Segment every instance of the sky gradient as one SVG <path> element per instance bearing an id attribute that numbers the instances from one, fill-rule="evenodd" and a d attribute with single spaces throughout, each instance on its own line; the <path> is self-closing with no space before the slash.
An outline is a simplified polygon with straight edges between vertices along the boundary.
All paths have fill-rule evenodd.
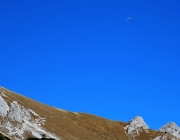
<path id="1" fill-rule="evenodd" d="M 75 0 L 57 1 L 39 0 L 35 1 L 19 0 L 15 1 L 1 0 L 0 7 L 0 85 L 4 87 L 46 104 L 70 111 L 81 112 L 92 114 L 113 120 L 128 121 L 138 115 L 142 116 L 150 128 L 157 129 L 169 122 L 175 122 L 180 126 L 180 47 L 180 0 L 157 0 L 145 1 L 141 0 L 137 1 L 129 0 Z M 133 19 L 125 21 L 129 17 Z"/>

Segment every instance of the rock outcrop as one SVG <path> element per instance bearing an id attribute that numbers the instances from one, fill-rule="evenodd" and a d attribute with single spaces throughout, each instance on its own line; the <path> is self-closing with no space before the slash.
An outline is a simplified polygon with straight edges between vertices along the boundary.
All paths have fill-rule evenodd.
<path id="1" fill-rule="evenodd" d="M 43 104 L 33 100 L 21 95 L 8 90 L 0 86 L 0 138 L 11 140 L 39 139 L 43 138 L 59 140 L 122 140 L 180 140 L 180 128 L 174 123 L 169 123 L 161 128 L 159 131 L 157 131 L 150 129 L 141 116 L 137 116 L 129 122 L 113 121 L 92 115 L 83 113 L 78 113 L 67 111 Z"/>
<path id="2" fill-rule="evenodd" d="M 42 134 L 46 135 L 47 137 L 54 138 L 57 140 L 60 140 L 56 136 L 48 132 L 44 129 L 42 125 L 46 122 L 45 118 L 40 117 L 37 113 L 30 109 L 26 108 L 18 103 L 17 101 L 9 101 L 8 95 L 4 94 L 6 93 L 1 92 L 0 95 L 0 132 L 6 134 L 11 137 L 12 137 L 16 140 L 22 140 L 26 139 L 26 135 L 38 138 L 42 138 Z"/>
<path id="3" fill-rule="evenodd" d="M 171 122 L 167 124 L 158 130 L 161 132 L 167 133 L 172 135 L 178 138 L 180 138 L 180 129 L 175 123 Z"/>
<path id="4" fill-rule="evenodd" d="M 136 117 L 132 120 L 130 122 L 126 127 L 126 133 L 132 137 L 136 137 L 137 136 L 143 131 L 149 132 L 148 131 L 149 128 L 143 119 L 142 117 L 138 116 Z"/>

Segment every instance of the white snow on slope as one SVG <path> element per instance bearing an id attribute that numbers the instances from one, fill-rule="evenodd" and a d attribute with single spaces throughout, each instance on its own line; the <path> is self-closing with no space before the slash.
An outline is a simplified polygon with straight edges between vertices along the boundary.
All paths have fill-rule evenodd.
<path id="1" fill-rule="evenodd" d="M 7 97 L 2 91 L 1 94 L 3 97 Z"/>
<path id="2" fill-rule="evenodd" d="M 144 131 L 148 132 L 149 127 L 147 125 L 144 121 L 142 117 L 138 116 L 136 117 L 131 121 L 129 125 L 126 126 L 126 133 L 132 136 L 133 137 L 137 137 L 135 136 L 139 135 L 140 132 Z"/>
<path id="3" fill-rule="evenodd" d="M 158 130 L 161 132 L 168 133 L 178 138 L 180 138 L 180 129 L 175 123 L 171 122 L 167 124 Z"/>
<path id="4" fill-rule="evenodd" d="M 32 110 L 30 109 L 28 109 L 28 112 L 32 113 L 33 115 L 39 117 L 39 115 Z"/>
<path id="5" fill-rule="evenodd" d="M 40 135 L 45 134 L 46 137 L 53 138 L 57 140 L 59 140 L 61 139 L 55 136 L 55 135 L 48 132 L 42 127 L 40 126 L 45 122 L 45 118 L 40 117 L 37 113 L 30 109 L 26 109 L 26 108 L 22 106 L 16 101 L 11 102 L 9 107 L 5 99 L 0 95 L 0 116 L 4 118 L 0 120 L 0 131 L 9 135 L 10 136 L 15 138 L 15 140 L 22 140 L 26 139 L 26 135 L 27 133 L 37 138 L 41 138 L 42 136 Z M 36 116 L 36 119 L 33 118 L 32 115 Z"/>

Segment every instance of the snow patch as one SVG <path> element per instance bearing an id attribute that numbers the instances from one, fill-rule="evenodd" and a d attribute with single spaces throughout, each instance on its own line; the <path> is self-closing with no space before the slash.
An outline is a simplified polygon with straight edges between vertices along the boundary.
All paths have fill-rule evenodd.
<path id="1" fill-rule="evenodd" d="M 68 113 L 68 111 L 62 109 L 56 108 L 57 109 L 65 113 Z"/>
<path id="2" fill-rule="evenodd" d="M 39 115 L 32 110 L 31 109 L 27 109 L 28 111 L 29 112 L 33 114 L 35 116 L 39 117 Z"/>
<path id="3" fill-rule="evenodd" d="M 2 91 L 1 94 L 3 97 L 7 97 Z"/>
<path id="4" fill-rule="evenodd" d="M 78 116 L 80 116 L 80 114 L 76 112 L 71 112 L 77 115 Z"/>

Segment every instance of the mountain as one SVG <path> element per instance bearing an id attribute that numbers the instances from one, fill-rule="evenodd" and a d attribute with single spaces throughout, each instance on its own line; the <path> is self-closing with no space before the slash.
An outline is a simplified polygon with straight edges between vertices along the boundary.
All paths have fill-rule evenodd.
<path id="1" fill-rule="evenodd" d="M 82 113 L 71 112 L 64 110 L 52 107 L 38 102 L 16 93 L 2 87 L 0 87 L 0 140 L 36 140 L 40 139 L 43 140 L 47 139 L 52 140 L 180 140 L 180 128 L 174 123 L 169 123 L 157 131 L 150 129 L 143 119 L 142 117 L 138 116 L 128 122 L 113 121 L 88 114 Z"/>
<path id="2" fill-rule="evenodd" d="M 160 127 L 160 131 L 165 133 L 169 133 L 174 136 L 178 138 L 180 138 L 180 128 L 173 122 L 171 122 L 167 124 L 161 128 Z"/>
<path id="3" fill-rule="evenodd" d="M 138 116 L 134 118 L 126 127 L 126 133 L 132 137 L 136 137 L 137 136 L 141 133 L 143 132 L 147 132 L 148 134 L 148 131 L 149 127 L 147 125 L 144 121 L 142 117 Z"/>

